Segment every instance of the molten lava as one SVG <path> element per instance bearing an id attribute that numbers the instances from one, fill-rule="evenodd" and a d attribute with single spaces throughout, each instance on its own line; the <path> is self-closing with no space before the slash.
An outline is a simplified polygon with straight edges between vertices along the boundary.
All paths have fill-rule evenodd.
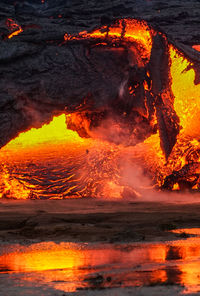
<path id="1" fill-rule="evenodd" d="M 130 65 L 137 65 L 135 83 L 130 79 L 129 94 L 131 100 L 137 100 L 137 94 L 143 94 L 144 103 L 135 103 L 138 111 L 144 120 L 148 121 L 151 127 L 148 138 L 133 146 L 130 140 L 130 130 L 137 135 L 142 133 L 142 129 L 137 130 L 139 123 L 127 132 L 120 121 L 115 121 L 111 117 L 104 125 L 100 127 L 91 122 L 94 117 L 97 123 L 102 113 L 92 113 L 82 107 L 72 114 L 64 114 L 53 118 L 52 122 L 39 128 L 22 133 L 8 144 L 1 151 L 2 158 L 0 191 L 2 197 L 15 198 L 58 198 L 95 196 L 120 198 L 129 196 L 134 197 L 140 196 L 141 188 L 152 186 L 168 189 L 199 189 L 200 161 L 199 163 L 200 151 L 199 138 L 200 126 L 199 111 L 200 85 L 195 83 L 195 71 L 192 63 L 182 53 L 169 43 L 163 34 L 157 33 L 144 22 L 130 19 L 128 20 L 121 20 L 109 27 L 105 26 L 92 32 L 82 32 L 77 35 L 65 34 L 64 39 L 66 43 L 75 40 L 92 40 L 95 46 L 114 48 L 121 46 L 127 47 L 129 51 Z M 161 72 L 154 73 L 153 50 L 154 42 L 160 38 L 161 44 L 165 50 L 163 59 L 169 58 L 169 62 L 162 65 L 168 68 L 165 72 L 169 76 L 161 81 L 165 87 L 159 88 L 152 79 L 152 75 L 159 76 Z M 10 20 L 10 26 L 13 31 L 7 38 L 10 38 L 22 31 L 21 27 Z M 166 135 L 170 137 L 170 130 L 165 129 L 167 124 L 175 134 L 170 144 L 163 140 Z M 139 176 L 135 173 L 139 166 L 142 171 Z M 124 92 L 125 83 L 121 86 L 120 93 Z M 127 112 L 122 114 L 126 118 Z M 131 122 L 133 117 L 128 117 Z M 123 144 L 127 142 L 129 147 Z M 144 124 L 143 133 L 146 129 Z M 167 151 L 164 156 L 163 151 Z M 68 125 L 66 129 L 66 120 Z"/>
<path id="2" fill-rule="evenodd" d="M 8 39 L 12 39 L 11 38 L 18 35 L 22 32 L 23 32 L 23 30 L 21 26 L 17 24 L 14 20 L 9 18 L 8 20 L 7 18 L 6 24 L 8 28 L 12 31 L 7 37 Z"/>
<path id="3" fill-rule="evenodd" d="M 30 198 L 35 199 L 39 198 L 44 199 L 59 199 L 71 197 L 95 197 L 102 196 L 107 197 L 122 198 L 121 194 L 125 188 L 119 182 L 119 170 L 117 162 L 118 160 L 117 155 L 119 148 L 106 143 L 82 138 L 75 132 L 66 128 L 66 116 L 63 114 L 56 117 L 48 124 L 43 125 L 40 129 L 33 128 L 25 133 L 21 133 L 18 137 L 1 149 L 1 161 L 2 159 L 0 189 L 1 197 L 7 198 L 24 199 Z"/>
<path id="4" fill-rule="evenodd" d="M 77 133 L 70 130 L 66 128 L 66 119 L 65 114 L 62 114 L 62 115 L 54 117 L 52 121 L 48 124 L 44 124 L 41 128 L 33 128 L 30 130 L 26 132 L 21 133 L 18 137 L 11 141 L 6 145 L 6 149 L 17 149 L 29 147 L 35 149 L 39 144 L 40 146 L 44 145 L 46 150 L 48 148 L 46 145 L 50 144 L 51 145 L 55 145 L 64 142 L 77 142 L 83 143 L 84 139 L 79 137 Z"/>
<path id="5" fill-rule="evenodd" d="M 195 50 L 200 51 L 200 45 L 194 45 L 192 46 Z"/>
<path id="6" fill-rule="evenodd" d="M 91 38 L 99 40 L 99 44 L 103 45 L 107 43 L 102 42 L 101 43 L 102 39 L 107 39 L 111 38 L 111 43 L 112 41 L 114 48 L 122 37 L 123 38 L 123 42 L 130 43 L 131 49 L 134 51 L 139 49 L 136 47 L 134 47 L 136 42 L 139 44 L 140 56 L 138 56 L 139 60 L 137 61 L 138 65 L 142 60 L 142 63 L 147 62 L 149 59 L 151 54 L 152 40 L 152 36 L 154 35 L 154 31 L 148 27 L 148 25 L 143 21 L 134 20 L 128 19 L 130 20 L 120 20 L 114 25 L 108 28 L 106 26 L 89 33 L 86 31 L 81 32 L 77 35 L 70 35 L 66 33 L 64 36 L 64 40 L 67 41 L 75 39 L 86 39 Z M 124 30 L 124 25 L 126 25 L 126 30 Z"/>
<path id="7" fill-rule="evenodd" d="M 148 165 L 152 170 L 157 171 L 157 176 L 159 185 L 162 186 L 164 178 L 173 173 L 173 171 L 179 171 L 186 165 L 196 162 L 196 168 L 192 169 L 184 175 L 180 176 L 181 181 L 186 181 L 187 177 L 192 178 L 199 173 L 199 150 L 200 146 L 199 141 L 199 133 L 200 121 L 199 117 L 200 107 L 199 103 L 200 97 L 200 85 L 195 83 L 195 71 L 191 68 L 192 64 L 177 50 L 171 45 L 169 50 L 171 62 L 170 68 L 171 80 L 171 85 L 174 97 L 174 108 L 179 118 L 181 129 L 177 139 L 177 141 L 167 162 L 165 160 L 162 154 L 159 143 L 159 134 L 152 136 L 144 142 L 148 145 L 148 149 L 152 152 L 145 158 Z M 174 176 L 174 180 L 170 186 L 170 190 L 174 187 L 174 189 L 179 188 L 178 183 L 178 177 Z M 193 185 L 196 186 L 197 182 Z M 152 162 L 154 159 L 154 164 Z M 154 167 L 150 166 L 154 165 Z"/>
<path id="8" fill-rule="evenodd" d="M 44 124 L 40 129 L 33 128 L 27 132 L 21 133 L 18 137 L 13 140 L 1 150 L 1 157 L 2 161 L 1 170 L 1 177 L 0 190 L 2 197 L 19 199 L 34 198 L 38 198 L 38 192 L 43 192 L 43 198 L 47 194 L 41 189 L 46 186 L 51 193 L 49 197 L 62 198 L 65 191 L 66 194 L 72 190 L 74 186 L 70 186 L 67 190 L 63 187 L 63 192 L 60 192 L 59 188 L 57 194 L 53 194 L 49 188 L 51 184 L 55 187 L 60 187 L 56 183 L 56 178 L 54 174 L 58 174 L 58 183 L 61 182 L 60 186 L 62 187 L 62 183 L 65 178 L 68 183 L 73 175 L 72 171 L 70 176 L 66 176 L 67 172 L 62 172 L 62 161 L 65 161 L 65 156 L 70 150 L 70 158 L 72 158 L 74 153 L 74 146 L 76 151 L 85 149 L 86 141 L 89 149 L 89 142 L 79 137 L 77 133 L 66 128 L 65 115 L 63 114 L 53 119 L 49 124 Z M 57 172 L 58 166 L 56 162 L 60 161 L 60 174 Z M 49 174 L 46 170 L 47 166 L 51 167 Z M 32 193 L 35 189 L 37 193 Z M 28 175 L 31 177 L 24 177 Z M 67 166 L 69 165 L 67 161 Z"/>

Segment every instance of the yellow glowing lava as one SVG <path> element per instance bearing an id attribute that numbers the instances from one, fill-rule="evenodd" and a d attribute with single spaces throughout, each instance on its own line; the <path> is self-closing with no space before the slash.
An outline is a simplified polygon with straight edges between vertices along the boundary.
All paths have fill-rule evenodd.
<path id="1" fill-rule="evenodd" d="M 6 22 L 7 25 L 9 29 L 11 29 L 13 32 L 8 35 L 7 38 L 10 39 L 15 36 L 19 35 L 22 31 L 23 33 L 23 31 L 22 27 L 13 20 L 14 19 L 8 18 Z"/>
<path id="2" fill-rule="evenodd" d="M 4 165 L 3 170 L 1 173 L 1 180 L 3 183 L 0 187 L 0 198 L 8 198 L 23 199 L 27 199 L 29 196 L 30 198 L 31 190 L 27 188 L 21 183 L 17 180 L 11 177 L 9 172 L 6 166 L 5 167 Z M 2 187 L 4 188 L 1 188 Z"/>
<path id="3" fill-rule="evenodd" d="M 195 71 L 192 69 L 187 70 L 187 67 L 191 65 L 180 53 L 171 46 L 170 48 L 171 66 L 172 89 L 174 96 L 174 108 L 180 120 L 180 124 L 183 128 L 184 134 L 188 134 L 191 138 L 194 137 L 199 137 L 200 127 L 200 116 L 199 118 L 200 110 L 200 84 L 196 85 L 194 84 L 195 76 Z"/>
<path id="4" fill-rule="evenodd" d="M 24 31 L 20 28 L 20 29 L 14 32 L 9 35 L 8 34 L 8 39 L 12 39 L 11 38 L 18 35 L 22 32 Z"/>
<path id="5" fill-rule="evenodd" d="M 33 128 L 26 132 L 20 133 L 18 137 L 11 141 L 6 145 L 6 149 L 20 148 L 29 147 L 27 146 L 32 147 L 40 144 L 46 144 L 50 143 L 54 145 L 63 142 L 74 142 L 78 141 L 83 143 L 84 139 L 80 138 L 77 133 L 71 130 L 67 129 L 66 123 L 65 114 L 61 115 L 53 118 L 53 119 L 49 124 L 45 124 L 40 128 Z"/>

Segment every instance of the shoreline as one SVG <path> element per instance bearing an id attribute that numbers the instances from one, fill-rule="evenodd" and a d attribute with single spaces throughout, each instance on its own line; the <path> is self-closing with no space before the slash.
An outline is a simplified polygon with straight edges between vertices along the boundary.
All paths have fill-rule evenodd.
<path id="1" fill-rule="evenodd" d="M 77 242 L 100 243 L 115 243 L 144 242 L 165 241 L 176 240 L 182 238 L 181 234 L 173 233 L 168 231 L 178 228 L 192 228 L 199 227 L 200 223 L 200 202 L 189 204 L 181 204 L 157 202 L 121 201 L 109 201 L 92 199 L 47 200 L 19 200 L 15 201 L 11 200 L 0 200 L 0 243 L 20 243 L 27 244 L 35 242 L 49 241 L 60 242 Z"/>

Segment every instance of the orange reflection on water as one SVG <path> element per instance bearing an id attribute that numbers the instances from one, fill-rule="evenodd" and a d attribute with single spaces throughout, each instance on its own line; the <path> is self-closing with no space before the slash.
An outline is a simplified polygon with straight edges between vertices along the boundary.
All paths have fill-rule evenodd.
<path id="1" fill-rule="evenodd" d="M 87 245 L 82 245 L 70 243 L 63 243 L 57 244 L 49 242 L 34 244 L 28 247 L 19 246 L 11 252 L 0 256 L 0 273 L 2 268 L 8 270 L 12 273 L 25 273 L 20 279 L 30 282 L 36 282 L 39 280 L 46 284 L 52 286 L 56 289 L 60 289 L 64 291 L 71 292 L 75 291 L 80 286 L 87 286 L 87 280 L 85 283 L 85 277 L 92 272 L 93 272 L 101 266 L 105 267 L 113 264 L 118 263 L 118 258 L 120 258 L 121 251 L 117 249 L 114 250 L 110 247 L 102 250 L 102 248 L 87 248 Z M 126 257 L 121 260 L 127 263 Z"/>
<path id="2" fill-rule="evenodd" d="M 94 245 L 70 243 L 64 243 L 56 244 L 51 242 L 47 242 L 36 244 L 29 246 L 14 246 L 4 252 L 1 251 L 0 260 L 0 273 L 10 277 L 20 273 L 21 285 L 28 283 L 34 285 L 38 283 L 48 286 L 56 290 L 60 290 L 67 292 L 83 289 L 105 287 L 129 287 L 149 285 L 172 284 L 178 284 L 185 287 L 184 293 L 193 292 L 200 290 L 200 271 L 199 267 L 200 253 L 200 238 L 188 238 L 190 239 L 164 243 L 154 243 L 118 245 Z M 93 280 L 100 275 L 100 282 Z"/>

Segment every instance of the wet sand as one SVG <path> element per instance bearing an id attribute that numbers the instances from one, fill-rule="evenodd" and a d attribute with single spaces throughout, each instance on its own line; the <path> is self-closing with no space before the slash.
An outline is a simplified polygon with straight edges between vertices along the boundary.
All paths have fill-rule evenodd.
<path id="1" fill-rule="evenodd" d="M 176 233 L 172 233 L 167 230 L 179 228 L 189 228 L 200 227 L 200 202 L 189 204 L 175 204 L 156 202 L 116 201 L 109 201 L 93 199 L 69 199 L 67 200 L 39 200 L 11 201 L 1 200 L 0 205 L 0 239 L 1 243 L 9 243 L 16 242 L 28 244 L 34 242 L 49 241 L 62 242 L 104 242 L 108 243 L 129 242 L 167 241 L 182 238 L 184 234 Z"/>

